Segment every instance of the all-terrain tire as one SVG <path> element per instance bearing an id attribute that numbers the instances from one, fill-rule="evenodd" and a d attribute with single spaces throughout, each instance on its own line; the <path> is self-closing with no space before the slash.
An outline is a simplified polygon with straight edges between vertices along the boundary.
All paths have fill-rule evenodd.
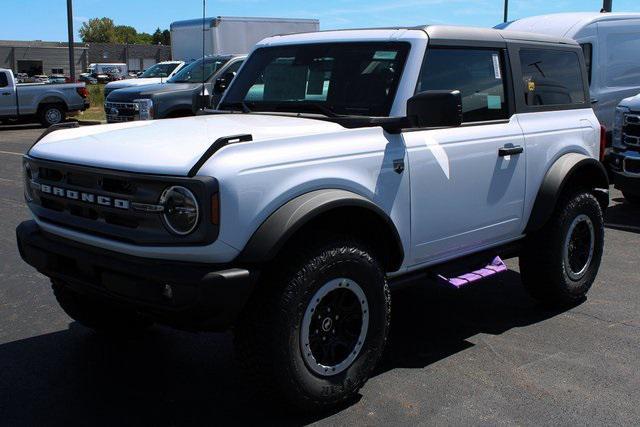
<path id="1" fill-rule="evenodd" d="M 53 125 L 58 124 L 62 122 L 66 119 L 66 114 L 63 106 L 59 104 L 46 104 L 40 108 L 38 114 L 39 120 L 42 125 L 47 128 Z"/>
<path id="2" fill-rule="evenodd" d="M 371 251 L 358 241 L 347 238 L 339 238 L 306 250 L 300 245 L 280 258 L 275 269 L 282 268 L 263 279 L 235 329 L 235 348 L 238 361 L 254 391 L 261 397 L 305 411 L 322 410 L 342 403 L 353 397 L 366 381 L 379 360 L 385 347 L 390 321 L 390 293 L 383 270 Z M 336 284 L 340 285 L 331 298 L 341 295 L 348 299 L 349 294 L 343 286 L 355 282 L 365 297 L 367 304 L 360 307 L 360 298 L 355 300 L 361 316 L 368 316 L 368 327 L 363 335 L 362 329 L 357 329 L 364 338 L 353 350 L 355 359 L 349 362 L 350 349 L 340 372 L 326 372 L 317 369 L 323 365 L 310 362 L 311 352 L 306 341 L 320 338 L 303 337 L 304 330 L 317 334 L 319 330 L 311 324 L 304 328 L 305 318 L 313 322 L 315 313 L 323 313 L 327 307 L 321 306 L 329 296 L 315 298 L 327 288 Z M 323 333 L 340 333 L 340 327 L 326 331 L 324 320 L 322 324 Z"/>
<path id="3" fill-rule="evenodd" d="M 133 311 L 79 294 L 68 287 L 64 282 L 57 280 L 52 280 L 52 289 L 59 304 L 70 317 L 87 327 L 97 332 L 114 337 L 130 337 L 139 335 L 154 323 L 149 319 Z"/>
<path id="4" fill-rule="evenodd" d="M 636 205 L 640 205 L 640 195 L 630 193 L 626 192 L 623 192 L 623 195 L 626 201 L 631 204 Z"/>
<path id="5" fill-rule="evenodd" d="M 576 304 L 582 301 L 595 280 L 601 261 L 604 245 L 604 223 L 602 210 L 595 196 L 586 190 L 577 190 L 568 193 L 560 198 L 553 216 L 543 228 L 527 237 L 526 243 L 519 260 L 521 277 L 524 286 L 533 297 L 548 305 L 563 306 Z"/>

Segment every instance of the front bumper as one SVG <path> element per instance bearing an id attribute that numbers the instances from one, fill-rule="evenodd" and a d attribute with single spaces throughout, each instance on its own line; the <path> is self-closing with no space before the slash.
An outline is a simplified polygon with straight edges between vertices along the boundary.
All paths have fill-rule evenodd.
<path id="1" fill-rule="evenodd" d="M 152 317 L 159 322 L 182 329 L 220 331 L 230 328 L 235 322 L 252 292 L 259 272 L 225 266 L 196 263 L 175 262 L 130 256 L 79 243 L 46 233 L 33 220 L 20 223 L 16 231 L 19 250 L 23 260 L 46 276 L 63 281 L 76 291 L 136 310 Z"/>
<path id="2" fill-rule="evenodd" d="M 640 196 L 640 153 L 633 151 L 626 151 L 624 152 L 612 152 L 609 156 L 609 163 L 614 176 L 613 180 L 615 188 L 624 192 Z"/>

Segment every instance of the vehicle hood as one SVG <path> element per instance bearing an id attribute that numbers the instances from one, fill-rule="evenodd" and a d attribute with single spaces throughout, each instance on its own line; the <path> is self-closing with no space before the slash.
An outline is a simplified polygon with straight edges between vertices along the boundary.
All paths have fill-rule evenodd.
<path id="1" fill-rule="evenodd" d="M 242 134 L 252 134 L 253 141 L 246 144 L 260 143 L 262 141 L 295 136 L 334 132 L 346 129 L 335 123 L 314 119 L 257 114 L 217 114 L 175 119 L 131 122 L 127 123 L 90 126 L 55 131 L 46 136 L 31 149 L 28 154 L 36 158 L 95 167 L 143 173 L 185 176 L 204 153 L 218 138 Z"/>
<path id="2" fill-rule="evenodd" d="M 135 99 L 147 98 L 151 98 L 155 95 L 158 95 L 169 92 L 175 93 L 183 91 L 188 92 L 195 92 L 203 86 L 201 84 L 193 83 L 157 83 L 138 86 L 129 86 L 110 93 L 107 98 L 107 101 L 112 102 L 129 102 Z"/>
<path id="3" fill-rule="evenodd" d="M 105 89 L 112 90 L 120 89 L 130 87 L 148 85 L 157 84 L 166 82 L 167 78 L 132 78 L 128 79 L 109 83 L 105 86 Z"/>
<path id="4" fill-rule="evenodd" d="M 640 111 L 640 94 L 639 94 L 632 97 L 626 98 L 621 101 L 619 105 L 621 107 L 626 107 L 634 111 Z"/>

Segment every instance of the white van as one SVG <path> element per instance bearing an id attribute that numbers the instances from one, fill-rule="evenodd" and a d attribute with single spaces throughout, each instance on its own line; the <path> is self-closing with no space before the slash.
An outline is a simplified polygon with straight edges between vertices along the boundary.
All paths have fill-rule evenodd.
<path id="1" fill-rule="evenodd" d="M 586 12 L 584 13 L 562 13 L 529 17 L 499 25 L 495 28 L 516 31 L 530 32 L 574 39 L 581 45 L 585 54 L 590 82 L 590 91 L 595 112 L 601 124 L 610 132 L 613 128 L 615 109 L 621 100 L 640 93 L 640 13 L 606 13 Z"/>
<path id="2" fill-rule="evenodd" d="M 96 75 L 107 74 L 112 72 L 115 68 L 122 77 L 128 74 L 128 68 L 127 64 L 123 63 L 92 63 L 88 66 L 87 72 L 95 76 Z"/>

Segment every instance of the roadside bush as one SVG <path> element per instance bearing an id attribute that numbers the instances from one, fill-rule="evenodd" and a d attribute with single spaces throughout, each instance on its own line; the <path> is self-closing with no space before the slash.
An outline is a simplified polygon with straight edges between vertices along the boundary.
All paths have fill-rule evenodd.
<path id="1" fill-rule="evenodd" d="M 89 92 L 90 103 L 91 107 L 103 108 L 104 98 L 104 84 L 97 84 L 93 85 L 87 85 Z"/>

